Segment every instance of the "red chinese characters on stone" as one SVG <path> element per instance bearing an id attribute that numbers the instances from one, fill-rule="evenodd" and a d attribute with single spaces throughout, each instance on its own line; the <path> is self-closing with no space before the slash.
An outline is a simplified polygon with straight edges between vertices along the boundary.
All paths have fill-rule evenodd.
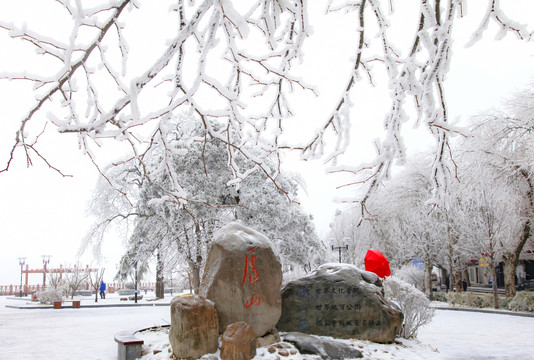
<path id="1" fill-rule="evenodd" d="M 261 301 L 261 298 L 259 297 L 256 298 L 254 293 L 253 295 L 252 293 L 251 298 L 251 299 L 246 301 L 245 303 L 245 307 L 248 308 L 253 304 L 260 305 Z"/>
<path id="2" fill-rule="evenodd" d="M 254 261 L 258 258 L 254 253 L 255 247 L 248 250 L 249 254 L 245 256 L 245 265 L 242 286 L 244 286 L 247 280 L 247 273 L 248 275 L 248 283 L 252 284 L 259 280 L 259 273 L 254 265 Z M 248 308 L 253 304 L 260 305 L 261 301 L 261 297 L 257 297 L 253 293 L 250 300 L 245 301 L 245 307 Z M 250 267 L 250 272 L 249 270 Z"/>

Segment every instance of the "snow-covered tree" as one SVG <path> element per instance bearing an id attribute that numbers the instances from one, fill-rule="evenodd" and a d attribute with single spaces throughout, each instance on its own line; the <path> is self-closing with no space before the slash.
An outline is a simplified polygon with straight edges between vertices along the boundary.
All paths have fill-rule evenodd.
<path id="1" fill-rule="evenodd" d="M 165 140 L 173 152 L 159 152 L 156 148 L 144 154 L 145 166 L 141 168 L 132 168 L 130 163 L 124 163 L 112 168 L 105 180 L 101 180 L 96 192 L 106 195 L 111 187 L 109 182 L 120 189 L 121 195 L 131 201 L 117 200 L 112 196 L 108 198 L 98 195 L 93 207 L 95 215 L 101 217 L 90 235 L 100 237 L 102 231 L 112 220 L 134 218 L 135 226 L 129 241 L 137 259 L 147 259 L 156 253 L 160 261 L 156 270 L 157 278 L 161 278 L 164 270 L 163 261 L 175 262 L 178 257 L 181 263 L 188 265 L 193 287 L 197 290 L 200 280 L 200 272 L 204 264 L 207 250 L 216 230 L 231 221 L 238 220 L 262 232 L 270 239 L 276 252 L 280 254 L 283 264 L 287 267 L 316 265 L 322 250 L 310 217 L 303 212 L 302 208 L 289 200 L 288 194 L 295 199 L 297 188 L 296 183 L 280 174 L 276 182 L 286 190 L 272 186 L 272 182 L 263 173 L 250 174 L 246 183 L 233 182 L 232 171 L 225 165 L 229 160 L 239 165 L 248 160 L 244 157 L 228 159 L 224 143 L 214 139 L 207 141 L 192 141 L 188 139 L 203 139 L 206 135 L 205 130 L 191 122 L 178 121 L 175 129 Z M 177 202 L 173 194 L 182 190 L 191 195 L 187 200 Z M 109 201 L 109 209 L 99 210 Z"/>
<path id="2" fill-rule="evenodd" d="M 89 283 L 91 290 L 95 292 L 95 302 L 98 302 L 98 299 L 99 289 L 103 280 L 104 272 L 105 272 L 105 268 L 100 268 L 102 269 L 97 269 L 94 271 L 88 272 L 88 277 Z"/>
<path id="3" fill-rule="evenodd" d="M 444 209 L 428 202 L 429 197 L 432 190 L 432 185 L 427 174 L 430 169 L 420 162 L 413 160 L 410 165 L 398 173 L 387 183 L 376 192 L 370 200 L 368 208 L 371 214 L 376 214 L 371 221 L 369 236 L 380 239 L 383 245 L 386 256 L 390 256 L 393 266 L 398 268 L 418 258 L 423 264 L 425 277 L 423 287 L 431 300 L 432 297 L 432 286 L 431 279 L 432 267 L 442 263 L 447 245 L 449 241 L 448 234 L 448 223 Z"/>
<path id="4" fill-rule="evenodd" d="M 534 183 L 532 177 L 534 173 L 533 149 L 534 139 L 534 116 L 532 110 L 534 103 L 534 91 L 530 89 L 516 95 L 513 99 L 508 101 L 505 110 L 474 119 L 473 131 L 477 136 L 472 137 L 469 142 L 464 144 L 464 151 L 469 153 L 479 167 L 487 167 L 486 172 L 491 188 L 494 192 L 492 181 L 506 184 L 506 189 L 501 189 L 503 199 L 490 199 L 495 206 L 507 206 L 511 216 L 507 219 L 508 223 L 503 225 L 507 229 L 501 238 L 502 254 L 505 266 L 505 284 L 507 296 L 513 296 L 515 292 L 515 275 L 521 251 L 531 236 L 532 220 L 534 208 Z M 505 204 L 498 204 L 504 200 Z M 522 200 L 517 200 L 518 195 Z"/>
<path id="5" fill-rule="evenodd" d="M 53 289 L 61 289 L 65 286 L 65 282 L 62 277 L 62 273 L 60 272 L 48 272 L 47 274 L 48 280 L 47 282 L 49 287 Z"/>
<path id="6" fill-rule="evenodd" d="M 473 153 L 465 147 L 466 152 L 459 156 L 460 182 L 455 188 L 458 196 L 461 200 L 461 206 L 456 209 L 456 216 L 460 237 L 460 241 L 472 244 L 476 249 L 479 257 L 487 258 L 492 277 L 494 304 L 495 308 L 499 307 L 497 288 L 497 280 L 496 267 L 503 259 L 504 254 L 509 251 L 510 242 L 520 233 L 524 221 L 519 210 L 524 207 L 522 195 L 507 176 L 502 176 L 497 169 L 483 162 L 477 152 Z"/>
<path id="7" fill-rule="evenodd" d="M 74 297 L 76 292 L 86 286 L 89 278 L 90 272 L 85 269 L 78 264 L 71 267 L 70 271 L 63 273 L 66 291 L 66 296 L 71 296 L 71 300 Z"/>
<path id="8" fill-rule="evenodd" d="M 372 224 L 368 222 L 361 223 L 360 218 L 360 210 L 356 207 L 352 207 L 342 210 L 337 210 L 330 226 L 330 230 L 325 238 L 330 242 L 334 241 L 334 246 L 344 246 L 342 239 L 349 238 L 348 248 L 345 254 L 345 262 L 353 264 L 362 268 L 364 267 L 364 259 L 368 249 L 382 249 L 385 251 L 386 247 L 384 243 L 380 241 L 380 237 L 369 236 L 369 231 L 371 231 Z"/>
<path id="9" fill-rule="evenodd" d="M 324 246 L 318 237 L 311 215 L 307 214 L 301 206 L 294 202 L 289 202 L 284 192 L 271 186 L 268 179 L 263 176 L 253 175 L 245 186 L 241 186 L 239 192 L 239 206 L 235 210 L 235 218 L 246 225 L 263 233 L 272 241 L 273 249 L 280 257 L 284 270 L 290 271 L 300 267 L 304 272 L 308 272 L 313 268 L 324 262 L 325 250 Z M 298 182 L 283 172 L 279 177 L 278 182 L 283 189 L 287 189 L 292 199 L 297 199 Z"/>
<path id="10" fill-rule="evenodd" d="M 106 161 L 99 157 L 98 150 L 101 146 L 109 159 L 110 139 L 122 145 L 111 148 L 122 156 L 126 150 L 137 168 L 146 166 L 144 154 L 155 147 L 163 153 L 173 151 L 165 141 L 169 122 L 178 112 L 189 111 L 206 133 L 204 142 L 214 139 L 225 144 L 229 168 L 236 183 L 256 172 L 262 172 L 276 184 L 281 168 L 268 166 L 266 160 L 283 150 L 299 150 L 303 159 L 323 158 L 336 171 L 348 172 L 356 177 L 354 183 L 365 187 L 351 201 L 366 202 L 371 192 L 387 178 L 396 160 L 403 161 L 406 153 L 402 129 L 410 119 L 409 112 L 416 111 L 412 123 L 427 127 L 436 141 L 430 176 L 436 198 L 446 186 L 453 164 L 450 160 L 448 133 L 451 129 L 444 86 L 452 55 L 451 49 L 455 35 L 454 24 L 464 18 L 473 2 L 465 0 L 421 0 L 407 7 L 404 1 L 356 0 L 331 0 L 327 2 L 296 0 L 259 0 L 238 2 L 223 0 L 185 1 L 104 0 L 88 2 L 61 0 L 26 0 L 22 2 L 9 2 L 9 6 L 21 6 L 13 15 L 34 20 L 26 24 L 9 22 L 0 15 L 0 31 L 12 38 L 11 49 L 4 52 L 6 56 L 24 59 L 1 73 L 0 78 L 34 85 L 23 90 L 24 100 L 16 90 L 17 101 L 6 100 L 19 108 L 20 101 L 29 102 L 12 128 L 15 139 L 2 170 L 6 172 L 19 154 L 31 165 L 36 157 L 63 174 L 41 144 L 50 130 L 77 135 L 78 145 L 100 170 Z M 327 37 L 343 36 L 353 49 L 352 65 L 346 75 L 334 80 L 338 85 L 340 97 L 328 101 L 329 115 L 318 119 L 299 119 L 294 100 L 303 94 L 321 94 L 299 77 L 307 61 L 302 50 L 310 35 L 309 10 L 326 5 L 326 16 L 337 16 L 350 27 L 340 35 L 333 31 Z M 358 99 L 354 89 L 367 83 L 372 85 L 377 78 L 389 88 L 388 109 L 384 116 L 384 134 L 376 143 L 377 157 L 367 164 L 338 165 L 337 160 L 349 147 L 351 125 L 360 120 L 351 110 Z M 521 39 L 531 39 L 531 30 L 507 16 L 498 0 L 487 0 L 487 9 L 471 20 L 480 22 L 470 43 L 478 42 L 491 23 L 497 25 L 500 39 L 510 32 Z M 306 138 L 292 136 L 287 120 L 300 120 L 299 129 L 317 128 L 317 131 L 305 131 Z M 177 202 L 188 201 L 192 194 L 183 191 L 168 193 Z M 168 172 L 169 181 L 179 184 L 177 173 Z M 241 164 L 234 161 L 238 156 L 249 160 Z M 412 33 L 405 36 L 395 35 L 407 29 Z M 49 26 L 52 17 L 55 25 Z"/>
<path id="11" fill-rule="evenodd" d="M 141 257 L 136 251 L 135 245 L 132 245 L 133 242 L 129 242 L 125 254 L 121 258 L 118 270 L 114 278 L 114 280 L 126 282 L 126 288 L 134 288 L 136 283 L 139 283 L 148 272 L 149 268 L 148 260 L 145 255 L 145 257 Z"/>

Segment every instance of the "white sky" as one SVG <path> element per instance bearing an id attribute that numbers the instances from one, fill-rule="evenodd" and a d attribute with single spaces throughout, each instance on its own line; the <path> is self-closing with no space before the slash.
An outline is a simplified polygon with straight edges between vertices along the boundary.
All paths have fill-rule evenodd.
<path id="1" fill-rule="evenodd" d="M 8 173 L 0 174 L 0 218 L 2 249 L 0 253 L 0 285 L 18 284 L 20 280 L 20 269 L 17 258 L 24 255 L 31 268 L 42 268 L 41 255 L 52 255 L 51 266 L 76 263 L 76 253 L 91 221 L 86 214 L 86 208 L 98 175 L 88 159 L 80 155 L 74 138 L 62 135 L 44 137 L 41 148 L 48 150 L 47 156 L 53 164 L 74 177 L 63 178 L 36 159 L 33 167 L 27 168 L 21 152 Z M 459 35 L 455 43 L 451 68 L 446 84 L 450 116 L 468 116 L 498 105 L 501 100 L 526 87 L 533 79 L 534 43 L 519 42 L 510 34 L 501 42 L 490 41 L 497 31 L 490 27 L 483 41 L 468 49 L 463 47 L 477 23 L 456 22 L 455 32 Z M 346 72 L 350 71 L 350 59 L 354 48 L 346 45 L 346 36 L 339 30 L 336 16 L 318 22 L 319 9 L 311 9 L 309 19 L 315 34 L 307 40 L 304 50 L 311 70 L 306 76 L 306 82 L 317 86 L 321 94 L 321 103 L 316 104 L 313 99 L 304 99 L 296 108 L 301 119 L 310 116 L 317 116 L 317 112 L 330 113 L 333 106 L 331 99 L 338 97 L 345 85 Z M 342 207 L 331 200 L 338 195 L 333 190 L 338 181 L 324 177 L 324 170 L 319 164 L 299 164 L 292 167 L 303 173 L 308 182 L 308 196 L 301 199 L 304 207 L 314 214 L 320 234 L 325 232 L 335 209 Z M 11 82 L 0 82 L 0 166 L 5 166 L 14 137 L 14 130 L 26 106 L 19 96 L 24 89 Z M 383 113 L 389 104 L 378 96 L 385 90 L 377 88 L 367 90 L 367 97 L 357 104 L 364 119 L 381 127 Z M 104 279 L 110 281 L 120 256 L 121 240 L 111 234 L 102 253 L 107 257 L 105 265 L 108 270 Z M 14 57 L 4 32 L 0 32 L 0 73 L 25 62 L 19 55 Z M 31 24 L 31 19 L 26 18 L 27 12 L 22 10 L 29 0 L 17 2 L 0 2 L 0 20 L 10 22 L 17 16 Z M 369 134 L 363 132 L 353 135 L 353 141 L 362 143 L 354 157 L 363 159 L 372 155 Z M 526 1 L 515 1 L 521 19 L 534 19 L 534 7 Z M 426 142 L 420 131 L 410 135 L 410 146 L 419 147 Z M 87 254 L 80 264 L 100 265 Z M 340 36 L 324 39 L 321 34 L 333 31 Z M 30 283 L 36 284 L 42 281 L 42 276 L 30 276 Z M 19 13 L 11 11 L 19 5 Z M 475 9 L 470 12 L 477 19 Z"/>

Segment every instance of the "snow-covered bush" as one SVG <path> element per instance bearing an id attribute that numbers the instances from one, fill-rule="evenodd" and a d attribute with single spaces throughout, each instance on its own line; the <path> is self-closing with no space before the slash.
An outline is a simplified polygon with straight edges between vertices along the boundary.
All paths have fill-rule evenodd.
<path id="1" fill-rule="evenodd" d="M 434 292 L 433 297 L 433 301 L 440 302 L 447 302 L 447 295 L 445 293 L 441 292 Z"/>
<path id="2" fill-rule="evenodd" d="M 62 301 L 63 295 L 63 289 L 59 288 L 51 288 L 51 287 L 44 290 L 37 292 L 37 296 L 40 303 L 47 304 L 49 304 L 58 301 Z"/>
<path id="3" fill-rule="evenodd" d="M 453 306 L 458 305 L 462 305 L 463 303 L 463 299 L 460 293 L 458 292 L 451 292 L 453 291 L 446 293 L 447 302 L 451 305 Z"/>
<path id="4" fill-rule="evenodd" d="M 515 297 L 510 301 L 508 305 L 508 309 L 512 311 L 523 311 L 534 312 L 534 293 L 526 291 L 522 291 L 516 293 Z"/>
<path id="5" fill-rule="evenodd" d="M 416 267 L 414 264 L 410 263 L 402 267 L 395 272 L 395 277 L 415 286 L 417 289 L 421 290 L 421 285 L 423 284 L 424 276 L 424 272 Z"/>
<path id="6" fill-rule="evenodd" d="M 397 304 L 404 315 L 403 326 L 399 335 L 404 338 L 412 338 L 416 337 L 419 327 L 431 321 L 434 315 L 434 309 L 430 306 L 430 302 L 423 292 L 417 289 L 413 285 L 393 276 L 387 278 L 384 282 L 385 295 L 387 299 Z"/>
<path id="7" fill-rule="evenodd" d="M 499 306 L 503 309 L 509 309 L 509 305 L 512 300 L 512 298 L 508 297 L 499 297 Z"/>
<path id="8" fill-rule="evenodd" d="M 474 307 L 479 308 L 483 307 L 482 304 L 482 297 L 479 296 L 471 292 L 462 292 L 464 293 L 460 293 L 463 300 L 463 304 L 470 307 Z"/>
<path id="9" fill-rule="evenodd" d="M 446 300 L 450 305 L 455 306 L 455 305 L 462 306 L 478 308 L 493 308 L 494 306 L 493 294 L 477 295 L 471 292 L 450 292 L 446 294 Z M 511 298 L 507 298 L 499 297 L 499 306 L 501 309 L 505 309 L 509 308 L 509 304 L 512 300 Z"/>
<path id="10" fill-rule="evenodd" d="M 483 308 L 494 308 L 494 299 L 493 294 L 486 294 L 481 296 L 481 303 L 480 307 Z M 504 309 L 508 309 L 508 305 L 512 299 L 508 297 L 500 297 L 499 295 L 498 300 L 499 304 L 499 308 Z"/>
<path id="11" fill-rule="evenodd" d="M 483 304 L 484 303 L 481 297 L 470 292 L 449 292 L 446 297 L 449 304 L 453 305 L 457 305 L 471 307 L 479 308 L 484 307 Z"/>

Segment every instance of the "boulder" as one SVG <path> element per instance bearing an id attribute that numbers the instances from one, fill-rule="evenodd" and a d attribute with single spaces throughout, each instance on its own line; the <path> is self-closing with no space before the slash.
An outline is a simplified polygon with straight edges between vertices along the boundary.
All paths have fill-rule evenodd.
<path id="1" fill-rule="evenodd" d="M 246 322 L 239 322 L 228 325 L 222 336 L 222 343 L 220 355 L 222 360 L 249 360 L 256 356 L 256 340 L 251 327 Z"/>
<path id="2" fill-rule="evenodd" d="M 219 327 L 219 323 L 215 306 L 211 301 L 197 295 L 185 297 L 175 297 L 171 302 L 171 325 L 169 333 L 169 340 L 176 358 L 192 358 L 196 359 L 205 354 L 217 352 L 218 347 Z"/>
<path id="3" fill-rule="evenodd" d="M 289 332 L 284 337 L 284 341 L 294 344 L 301 354 L 312 354 L 319 355 L 323 360 L 332 359 L 338 359 L 342 360 L 345 359 L 362 358 L 363 356 L 361 352 L 353 347 L 345 343 L 331 339 L 322 338 L 297 332 Z"/>
<path id="4" fill-rule="evenodd" d="M 215 235 L 215 239 L 209 251 L 201 283 L 200 294 L 214 302 L 218 312 L 219 324 L 221 331 L 230 324 L 241 321 L 245 322 L 250 325 L 256 337 L 260 337 L 274 328 L 280 317 L 281 311 L 281 297 L 280 293 L 282 274 L 280 261 L 271 248 L 268 239 L 263 235 L 238 223 L 232 223 L 218 231 Z"/>
<path id="5" fill-rule="evenodd" d="M 308 276 L 290 282 L 282 289 L 282 314 L 277 326 L 280 331 L 291 332 L 298 332 L 342 338 L 355 338 L 382 343 L 390 343 L 394 341 L 402 325 L 403 315 L 396 305 L 387 301 L 384 297 L 382 284 L 378 276 L 373 273 L 361 270 L 352 265 L 346 264 L 325 264 Z"/>
<path id="6" fill-rule="evenodd" d="M 272 330 L 261 337 L 257 338 L 256 341 L 256 345 L 259 349 L 259 347 L 264 347 L 280 342 L 280 336 L 276 328 L 273 328 Z"/>

